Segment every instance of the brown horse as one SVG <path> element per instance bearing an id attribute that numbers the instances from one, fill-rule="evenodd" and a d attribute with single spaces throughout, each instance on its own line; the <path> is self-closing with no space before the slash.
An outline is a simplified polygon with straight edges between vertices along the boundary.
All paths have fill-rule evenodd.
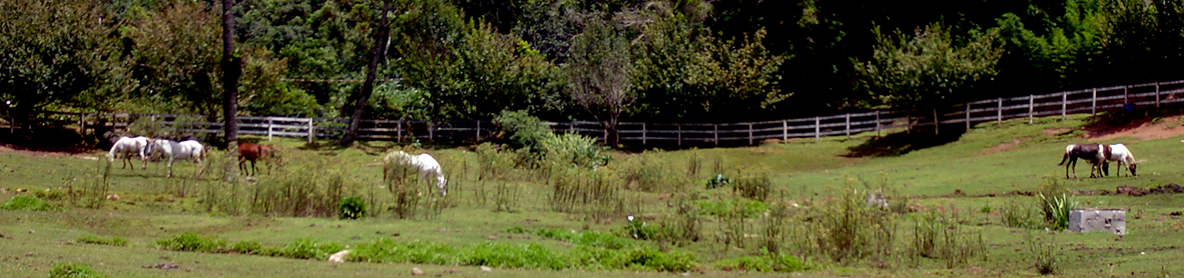
<path id="1" fill-rule="evenodd" d="M 271 160 L 275 154 L 274 149 L 271 145 L 267 145 L 251 143 L 239 143 L 238 151 L 239 165 L 241 171 L 248 175 L 253 175 L 245 166 L 245 162 L 250 161 L 251 166 L 250 170 L 254 170 L 255 175 L 258 171 L 256 165 L 256 161 L 261 159 L 265 162 L 268 169 L 268 174 L 270 174 L 272 164 Z"/>
<path id="2" fill-rule="evenodd" d="M 1071 144 L 1066 147 L 1062 161 L 1058 165 L 1066 165 L 1066 179 L 1070 178 L 1069 176 L 1070 166 L 1073 170 L 1073 177 L 1076 178 L 1075 166 L 1078 158 L 1083 159 L 1091 164 L 1091 169 L 1090 178 L 1101 177 L 1101 164 L 1105 162 L 1106 158 L 1105 154 L 1106 146 L 1101 144 Z"/>

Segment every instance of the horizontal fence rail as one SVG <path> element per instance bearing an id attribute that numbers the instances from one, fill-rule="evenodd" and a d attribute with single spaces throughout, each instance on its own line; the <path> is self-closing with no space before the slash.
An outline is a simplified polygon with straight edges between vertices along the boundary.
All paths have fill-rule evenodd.
<path id="1" fill-rule="evenodd" d="M 768 121 L 732 123 L 666 123 L 622 122 L 617 125 L 621 142 L 642 144 L 674 144 L 680 147 L 687 144 L 719 146 L 721 142 L 752 145 L 769 139 L 812 138 L 819 141 L 822 137 L 845 136 L 867 132 L 881 132 L 886 129 L 905 128 L 932 124 L 935 111 L 942 126 L 962 124 L 969 130 L 974 124 L 1026 117 L 1030 123 L 1037 117 L 1076 114 L 1157 107 L 1184 102 L 1184 80 L 1058 92 L 1049 94 L 987 99 L 938 108 L 934 111 L 896 111 L 878 110 L 866 112 Z M 462 140 L 485 141 L 500 131 L 489 121 L 476 120 L 460 121 L 424 121 L 368 119 L 361 122 L 356 138 L 367 140 Z M 319 138 L 341 138 L 348 126 L 348 119 L 239 116 L 239 134 L 273 137 L 307 138 L 310 143 Z M 219 134 L 223 132 L 221 122 L 207 122 L 203 115 L 42 112 L 47 115 L 64 119 L 75 116 L 81 128 L 101 126 L 111 130 L 125 130 L 136 118 L 151 117 L 176 130 L 196 134 Z M 608 134 L 599 122 L 587 121 L 547 122 L 556 133 L 577 133 L 604 141 Z M 13 119 L 0 117 L 0 127 L 14 128 Z"/>

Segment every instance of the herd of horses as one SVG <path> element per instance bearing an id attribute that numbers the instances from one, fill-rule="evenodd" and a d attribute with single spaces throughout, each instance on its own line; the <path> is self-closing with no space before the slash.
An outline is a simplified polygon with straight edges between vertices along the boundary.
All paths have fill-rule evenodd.
<path id="1" fill-rule="evenodd" d="M 146 170 L 148 160 L 157 158 L 166 161 L 168 171 L 167 178 L 171 178 L 173 174 L 172 167 L 175 161 L 180 160 L 192 161 L 196 164 L 200 164 L 206 153 L 203 144 L 193 139 L 178 141 L 160 138 L 151 138 L 143 136 L 129 137 L 123 136 L 114 142 L 107 156 L 108 163 L 113 163 L 116 158 L 121 156 L 123 163 L 122 170 L 131 164 L 134 171 L 134 165 L 130 161 L 132 157 L 138 156 L 141 161 L 141 169 Z M 421 180 L 429 180 L 434 177 L 435 183 L 441 197 L 445 196 L 447 192 L 446 188 L 447 180 L 438 161 L 428 154 L 411 155 L 405 152 L 397 150 L 389 153 L 383 158 L 383 180 L 385 181 L 395 176 L 393 172 L 398 169 L 416 169 Z M 261 160 L 266 164 L 270 175 L 272 162 L 276 157 L 276 150 L 274 146 L 263 144 L 239 142 L 238 147 L 238 158 L 239 168 L 244 175 L 251 176 L 259 174 L 255 162 Z M 194 177 L 200 178 L 202 171 L 200 167 Z M 246 162 L 250 162 L 250 168 L 246 167 Z"/>
<path id="2" fill-rule="evenodd" d="M 1137 163 L 1132 152 L 1124 145 L 1120 143 L 1110 145 L 1089 143 L 1091 144 L 1071 144 L 1066 147 L 1062 161 L 1057 165 L 1065 165 L 1066 169 L 1066 178 L 1070 178 L 1070 168 L 1072 168 L 1072 174 L 1073 178 L 1078 177 L 1075 170 L 1076 162 L 1079 158 L 1085 160 L 1091 164 L 1091 169 L 1090 178 L 1099 178 L 1109 174 L 1109 161 L 1116 161 L 1118 164 L 1119 177 L 1125 169 L 1131 176 L 1135 176 Z"/>

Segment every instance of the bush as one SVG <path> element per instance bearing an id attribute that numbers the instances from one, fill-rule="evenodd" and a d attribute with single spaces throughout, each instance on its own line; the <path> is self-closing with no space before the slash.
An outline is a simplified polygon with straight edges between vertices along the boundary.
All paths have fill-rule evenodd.
<path id="1" fill-rule="evenodd" d="M 493 123 L 506 133 L 509 140 L 508 143 L 515 148 L 524 148 L 529 149 L 533 152 L 542 152 L 542 141 L 554 136 L 547 123 L 523 110 L 516 111 L 503 111 L 493 119 Z"/>
<path id="2" fill-rule="evenodd" d="M 116 236 L 109 238 L 104 238 L 96 236 L 84 235 L 75 240 L 79 243 L 96 244 L 107 245 L 122 246 L 126 246 L 130 243 L 126 239 Z"/>
<path id="3" fill-rule="evenodd" d="M 1043 203 L 1048 207 L 1044 209 L 1050 214 L 1049 222 L 1050 228 L 1056 230 L 1062 230 L 1067 228 L 1069 224 L 1070 213 L 1075 208 L 1077 203 L 1072 196 L 1065 193 L 1063 193 L 1059 196 L 1053 196 L 1049 198 L 1044 195 L 1039 195 L 1039 197 Z"/>
<path id="4" fill-rule="evenodd" d="M 598 167 L 606 165 L 610 158 L 607 154 L 602 153 L 607 147 L 599 145 L 595 139 L 579 134 L 566 133 L 559 135 L 551 135 L 543 139 L 540 143 L 541 147 L 546 159 L 558 165 L 567 165 L 589 169 L 597 169 Z"/>
<path id="5" fill-rule="evenodd" d="M 309 238 L 301 238 L 293 241 L 278 251 L 278 256 L 299 259 L 312 259 L 321 260 L 325 259 L 331 254 L 339 251 L 345 249 L 342 244 L 331 242 L 323 242 Z"/>
<path id="6" fill-rule="evenodd" d="M 48 202 L 31 195 L 20 195 L 14 197 L 7 202 L 0 204 L 0 208 L 11 210 L 21 210 L 44 211 L 52 210 L 52 206 Z"/>
<path id="7" fill-rule="evenodd" d="M 526 268 L 560 270 L 568 267 L 566 258 L 562 258 L 549 250 L 537 244 L 530 244 L 522 246 L 515 246 L 498 243 L 483 242 L 471 246 L 462 252 L 460 260 L 462 264 L 475 266 L 480 265 L 505 268 Z"/>
<path id="8" fill-rule="evenodd" d="M 88 266 L 81 264 L 70 263 L 66 264 L 56 264 L 49 272 L 49 278 L 102 278 L 107 277 L 91 270 Z"/>
<path id="9" fill-rule="evenodd" d="M 365 203 L 361 197 L 357 196 L 351 196 L 344 199 L 341 203 L 339 212 L 342 219 L 357 219 L 365 217 L 367 209 Z"/>
<path id="10" fill-rule="evenodd" d="M 240 241 L 234 244 L 231 248 L 232 251 L 242 254 L 264 254 L 265 252 L 264 248 L 261 243 L 256 241 L 246 240 L 244 241 Z"/>
<path id="11" fill-rule="evenodd" d="M 156 244 L 163 249 L 175 251 L 205 252 L 216 253 L 223 252 L 226 245 L 226 241 L 212 238 L 206 238 L 192 232 L 187 232 L 172 238 L 159 240 Z"/>

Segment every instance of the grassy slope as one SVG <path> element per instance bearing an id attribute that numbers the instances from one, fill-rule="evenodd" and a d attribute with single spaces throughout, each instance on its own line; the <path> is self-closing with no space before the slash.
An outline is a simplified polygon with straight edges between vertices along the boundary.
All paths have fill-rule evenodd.
<path id="1" fill-rule="evenodd" d="M 100 272 L 119 277 L 250 275 L 314 276 L 347 273 L 352 276 L 384 276 L 393 273 L 409 273 L 410 265 L 386 264 L 340 264 L 251 256 L 160 251 L 149 246 L 153 241 L 191 230 L 233 241 L 255 240 L 274 247 L 304 237 L 354 244 L 383 237 L 444 242 L 459 245 L 491 240 L 506 242 L 537 242 L 553 248 L 564 248 L 562 243 L 500 232 L 511 226 L 610 229 L 620 224 L 590 225 L 569 216 L 545 211 L 544 186 L 523 184 L 518 213 L 492 212 L 488 207 L 464 202 L 433 221 L 378 219 L 356 221 L 310 218 L 223 217 L 206 215 L 192 199 L 177 196 L 177 190 L 199 191 L 202 183 L 167 181 L 159 164 L 152 164 L 149 171 L 115 169 L 111 190 L 125 198 L 100 210 L 72 209 L 54 212 L 0 211 L 0 250 L 10 250 L 0 257 L 0 277 L 43 276 L 55 262 L 80 261 Z M 1001 125 L 983 124 L 953 141 L 895 156 L 851 157 L 849 153 L 869 149 L 907 148 L 923 139 L 915 137 L 893 142 L 863 134 L 847 139 L 833 138 L 816 143 L 811 139 L 746 148 L 677 151 L 660 153 L 676 169 L 693 157 L 719 157 L 731 167 L 770 169 L 789 197 L 811 199 L 827 195 L 848 178 L 874 180 L 886 177 L 903 194 L 917 197 L 920 204 L 941 204 L 965 210 L 982 225 L 989 244 L 987 259 L 971 268 L 948 270 L 936 265 L 915 269 L 889 270 L 837 267 L 810 273 L 815 275 L 940 276 L 1033 275 L 1023 239 L 1032 232 L 998 226 L 998 216 L 977 212 L 982 206 L 999 206 L 1010 200 L 1029 202 L 1031 197 L 959 198 L 939 197 L 960 190 L 970 195 L 1032 190 L 1045 176 L 1062 177 L 1064 168 L 1056 166 L 1066 143 L 1079 141 L 1072 132 L 1055 132 L 1047 136 L 1046 130 L 1082 126 L 1082 116 L 1063 122 L 1041 118 L 1035 126 L 1016 120 Z M 1184 255 L 1177 238 L 1182 229 L 1180 217 L 1167 215 L 1184 207 L 1175 196 L 1128 197 L 1112 196 L 1080 196 L 1081 206 L 1129 208 L 1128 235 L 1056 233 L 1053 237 L 1068 260 L 1062 268 L 1066 276 L 1155 275 L 1161 272 L 1184 273 L 1184 266 L 1170 263 Z M 0 154 L 0 188 L 14 189 L 80 186 L 96 174 L 101 162 L 66 156 L 33 156 L 5 151 Z M 1119 185 L 1152 186 L 1181 180 L 1178 138 L 1144 141 L 1124 140 L 1141 161 L 1139 178 L 1076 179 L 1064 181 L 1073 189 L 1112 189 Z M 376 143 L 349 149 L 296 150 L 300 142 L 284 141 L 285 150 L 354 165 L 346 170 L 359 185 L 379 183 L 378 155 L 389 145 Z M 526 276 L 636 276 L 634 272 L 613 272 L 498 270 L 488 275 Z M 133 243 L 128 247 L 70 244 L 79 235 L 123 236 Z M 433 151 L 445 165 L 472 165 L 472 153 L 459 150 Z M 480 271 L 470 267 L 418 265 L 428 273 L 469 276 Z M 744 253 L 701 246 L 688 249 L 698 251 L 701 262 Z M 176 262 L 182 270 L 145 269 L 141 266 Z M 176 172 L 185 177 L 194 170 L 193 166 L 179 162 Z M 659 210 L 657 202 L 639 205 L 643 211 Z M 712 276 L 742 274 L 708 270 Z M 1081 162 L 1079 174 L 1088 175 L 1088 164 Z M 473 200 L 472 193 L 459 192 L 461 200 Z M 10 192 L 0 194 L 1 201 L 14 195 Z M 443 270 L 460 270 L 461 274 L 448 274 Z M 638 198 L 652 198 L 654 194 L 640 194 Z"/>

